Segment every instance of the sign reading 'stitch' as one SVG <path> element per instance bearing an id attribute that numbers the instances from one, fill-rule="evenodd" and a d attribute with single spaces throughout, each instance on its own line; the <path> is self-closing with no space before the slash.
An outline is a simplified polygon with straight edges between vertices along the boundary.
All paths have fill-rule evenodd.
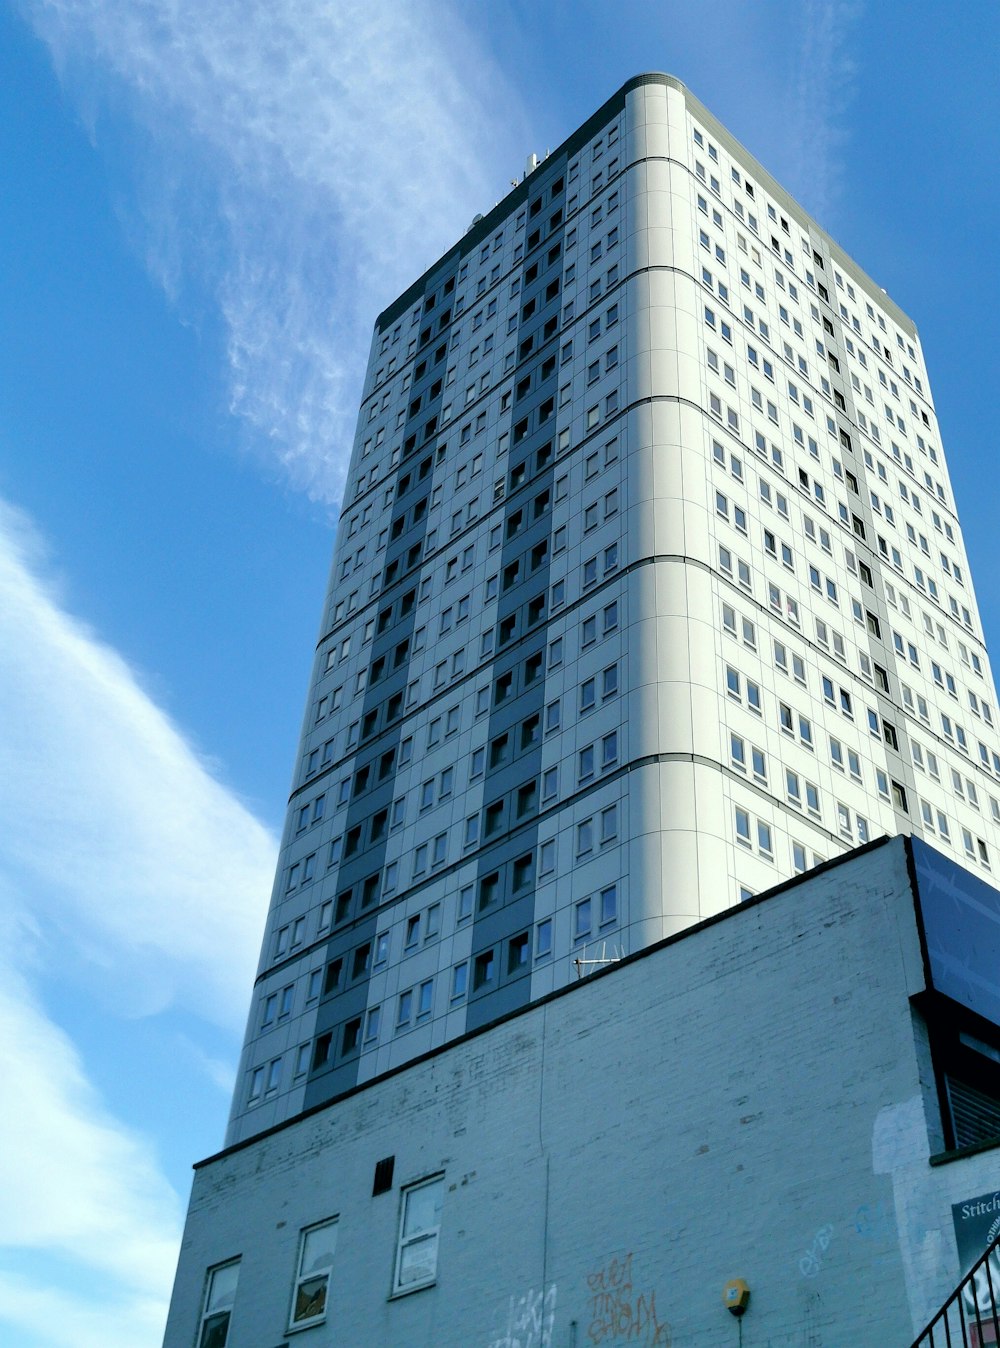
<path id="1" fill-rule="evenodd" d="M 995 1190 L 952 1206 L 960 1269 L 963 1275 L 968 1272 L 1000 1233 L 1000 1190 Z M 995 1304 L 1000 1301 L 1000 1252 L 994 1251 L 989 1260 L 988 1274 L 985 1265 L 978 1273 L 972 1284 L 963 1291 L 963 1303 L 967 1314 L 974 1317 L 977 1303 L 980 1314 L 991 1314 Z"/>

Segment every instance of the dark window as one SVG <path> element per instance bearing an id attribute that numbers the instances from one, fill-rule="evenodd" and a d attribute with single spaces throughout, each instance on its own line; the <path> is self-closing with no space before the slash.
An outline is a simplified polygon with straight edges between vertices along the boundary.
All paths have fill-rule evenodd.
<path id="1" fill-rule="evenodd" d="M 946 1147 L 951 1150 L 1000 1140 L 1000 1030 L 992 1023 L 970 1013 L 944 998 L 933 994 L 920 999 L 927 1024 L 938 1089 Z"/>
<path id="2" fill-rule="evenodd" d="M 504 819 L 504 800 L 502 798 L 488 805 L 485 814 L 485 822 L 484 831 L 487 838 L 502 830 Z"/>
<path id="3" fill-rule="evenodd" d="M 317 1037 L 314 1046 L 312 1062 L 312 1070 L 317 1070 L 328 1062 L 330 1055 L 332 1043 L 332 1032 L 327 1032 Z"/>
<path id="4" fill-rule="evenodd" d="M 495 970 L 495 962 L 494 951 L 491 949 L 476 956 L 474 963 L 473 988 L 478 989 L 493 981 Z"/>
<path id="5" fill-rule="evenodd" d="M 359 1046 L 361 1027 L 361 1018 L 357 1017 L 345 1023 L 343 1033 L 342 1052 L 345 1056 L 355 1051 Z"/>
<path id="6" fill-rule="evenodd" d="M 516 859 L 513 866 L 513 881 L 512 886 L 515 891 L 519 891 L 530 884 L 534 873 L 534 854 L 529 852 Z"/>
<path id="7" fill-rule="evenodd" d="M 518 970 L 527 966 L 530 952 L 529 934 L 525 932 L 511 939 L 508 946 L 508 953 L 507 970 L 508 974 L 514 973 Z"/>
<path id="8" fill-rule="evenodd" d="M 336 989 L 340 983 L 343 967 L 343 958 L 337 958 L 329 963 L 326 968 L 323 989 L 323 994 L 328 995 Z"/>
<path id="9" fill-rule="evenodd" d="M 499 872 L 494 872 L 481 880 L 480 887 L 479 906 L 481 910 L 491 906 L 497 899 L 499 895 Z"/>
<path id="10" fill-rule="evenodd" d="M 508 757 L 509 745 L 509 735 L 506 733 L 497 737 L 491 742 L 490 751 L 490 766 L 494 767 L 503 762 Z"/>
<path id="11" fill-rule="evenodd" d="M 361 904 L 362 908 L 370 906 L 376 902 L 378 897 L 380 885 L 381 872 L 377 872 L 367 878 L 364 882 L 362 893 Z"/>

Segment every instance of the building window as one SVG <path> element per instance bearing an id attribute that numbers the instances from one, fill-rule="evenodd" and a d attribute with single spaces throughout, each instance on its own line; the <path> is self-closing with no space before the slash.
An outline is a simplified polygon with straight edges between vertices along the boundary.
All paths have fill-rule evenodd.
<path id="1" fill-rule="evenodd" d="M 527 965 L 530 955 L 530 932 L 524 932 L 511 939 L 508 944 L 508 953 L 507 970 L 508 974 L 513 974 Z"/>
<path id="2" fill-rule="evenodd" d="M 594 746 L 590 745 L 582 749 L 578 753 L 578 780 L 582 782 L 592 777 L 594 773 L 594 765 L 595 761 Z"/>
<path id="3" fill-rule="evenodd" d="M 412 1186 L 403 1191 L 401 1215 L 393 1284 L 394 1294 L 408 1292 L 433 1284 L 436 1278 L 441 1211 L 443 1202 L 444 1178 L 438 1177 Z"/>
<path id="4" fill-rule="evenodd" d="M 199 1348 L 226 1348 L 230 1320 L 239 1277 L 240 1261 L 236 1260 L 208 1271 L 205 1298 L 198 1343 Z"/>
<path id="5" fill-rule="evenodd" d="M 295 1329 L 321 1322 L 326 1316 L 327 1295 L 337 1241 L 337 1220 L 331 1220 L 302 1232 L 297 1275 L 293 1296 L 290 1328 Z"/>
<path id="6" fill-rule="evenodd" d="M 617 885 L 612 885 L 603 889 L 600 894 L 600 922 L 602 926 L 617 920 L 618 911 L 617 900 Z"/>
<path id="7" fill-rule="evenodd" d="M 738 807 L 735 809 L 736 831 L 737 841 L 741 844 L 749 848 L 751 844 L 750 818 L 748 813 L 744 810 Z"/>
<path id="8" fill-rule="evenodd" d="M 600 840 L 602 845 L 618 837 L 618 819 L 617 804 L 613 804 L 601 811 L 601 827 Z"/>
<path id="9" fill-rule="evenodd" d="M 473 990 L 478 990 L 492 982 L 494 977 L 495 967 L 494 950 L 490 949 L 477 955 L 474 962 Z"/>
<path id="10" fill-rule="evenodd" d="M 537 924 L 535 936 L 535 961 L 550 957 L 552 953 L 552 918 L 547 918 Z"/>
<path id="11" fill-rule="evenodd" d="M 995 1140 L 1000 1130 L 1000 1050 L 994 1027 L 932 993 L 924 994 L 922 1010 L 926 1020 L 938 1086 L 946 1146 L 952 1148 L 975 1146 Z"/>

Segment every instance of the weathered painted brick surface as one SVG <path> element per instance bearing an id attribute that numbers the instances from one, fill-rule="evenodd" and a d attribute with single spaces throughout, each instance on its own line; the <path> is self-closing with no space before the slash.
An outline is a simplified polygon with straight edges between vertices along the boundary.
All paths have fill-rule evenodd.
<path id="1" fill-rule="evenodd" d="M 1000 1185 L 1000 1161 L 994 1151 L 931 1168 L 927 1156 L 939 1148 L 935 1096 L 920 1080 L 921 1061 L 908 999 L 924 982 L 902 841 L 869 850 L 649 953 L 254 1143 L 208 1163 L 197 1172 L 165 1346 L 190 1348 L 195 1339 L 206 1268 L 239 1254 L 243 1262 L 228 1348 L 272 1348 L 285 1342 L 426 1348 L 559 1348 L 622 1344 L 734 1348 L 738 1328 L 721 1304 L 721 1288 L 733 1276 L 747 1279 L 753 1296 L 742 1326 L 744 1346 L 905 1345 L 958 1278 L 950 1204 Z M 389 1298 L 402 1186 L 438 1171 L 447 1179 L 436 1286 L 398 1299 Z M 341 1225 L 326 1325 L 295 1335 L 286 1332 L 300 1229 L 335 1214 Z M 396 1157 L 394 1189 L 372 1199 L 374 1163 L 388 1154 Z"/>

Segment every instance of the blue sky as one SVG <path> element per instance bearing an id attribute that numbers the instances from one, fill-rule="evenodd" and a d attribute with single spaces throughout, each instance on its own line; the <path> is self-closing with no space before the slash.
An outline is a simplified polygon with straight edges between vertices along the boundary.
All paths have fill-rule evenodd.
<path id="1" fill-rule="evenodd" d="M 271 879 L 373 316 L 506 191 L 528 153 L 554 147 L 631 74 L 655 68 L 679 75 L 913 318 L 922 336 L 986 631 L 999 644 L 993 404 L 998 350 L 986 321 L 1000 306 L 995 240 L 998 209 L 1000 9 L 990 0 L 949 8 L 917 2 L 492 0 L 488 3 L 291 0 L 0 0 L 0 250 L 0 932 L 0 1212 L 0 1338 L 10 1348 L 150 1348 L 159 1343 L 193 1161 L 220 1146 Z"/>

